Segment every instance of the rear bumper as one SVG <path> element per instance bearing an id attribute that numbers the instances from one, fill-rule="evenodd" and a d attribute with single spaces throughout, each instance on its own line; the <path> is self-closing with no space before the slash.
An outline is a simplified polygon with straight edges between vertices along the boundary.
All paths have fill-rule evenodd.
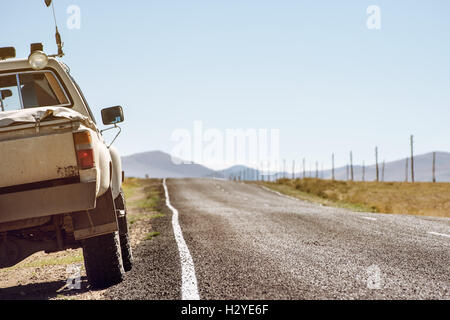
<path id="1" fill-rule="evenodd" d="M 95 208 L 96 204 L 96 181 L 91 182 L 74 184 L 34 190 L 0 195 L 0 223 L 10 222 L 19 220 L 80 211 L 89 210 Z"/>

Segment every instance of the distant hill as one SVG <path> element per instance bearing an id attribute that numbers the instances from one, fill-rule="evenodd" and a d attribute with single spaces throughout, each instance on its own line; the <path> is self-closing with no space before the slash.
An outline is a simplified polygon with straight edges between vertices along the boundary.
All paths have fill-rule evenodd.
<path id="1" fill-rule="evenodd" d="M 215 171 L 198 164 L 175 164 L 169 154 L 159 151 L 153 151 L 149 152 L 141 153 L 128 156 L 122 158 L 123 169 L 127 177 L 138 177 L 142 178 L 147 175 L 152 178 L 194 178 L 209 177 L 214 175 Z"/>
<path id="2" fill-rule="evenodd" d="M 256 176 L 259 172 L 258 170 L 241 165 L 236 165 L 231 167 L 224 170 L 219 171 L 220 176 L 221 176 L 227 179 L 240 175 L 244 176 L 244 172 L 245 172 L 245 176 L 247 180 L 256 180 Z"/>
<path id="3" fill-rule="evenodd" d="M 173 163 L 170 155 L 160 151 L 153 151 L 124 157 L 122 160 L 126 176 L 143 177 L 148 174 L 151 178 L 201 178 L 214 177 L 227 179 L 239 176 L 248 180 L 256 180 L 257 175 L 261 176 L 263 172 L 241 165 L 233 166 L 225 170 L 215 171 L 199 164 L 184 164 L 178 165 Z M 425 182 L 432 181 L 432 153 L 415 156 L 415 180 Z M 405 181 L 405 170 L 406 158 L 385 163 L 384 177 L 384 181 Z M 436 152 L 436 178 L 438 182 L 450 182 L 450 153 L 446 152 Z M 366 166 L 365 173 L 365 181 L 375 181 L 376 173 L 375 165 Z M 335 176 L 337 180 L 345 180 L 347 175 L 346 171 L 346 167 L 340 167 L 335 169 Z M 362 180 L 362 166 L 354 165 L 354 179 L 358 181 Z M 284 176 L 291 178 L 292 173 L 273 172 L 270 179 L 280 178 Z M 331 179 L 331 170 L 327 170 L 319 172 L 319 176 L 327 179 Z M 307 177 L 315 177 L 315 172 L 306 171 Z M 408 180 L 411 181 L 410 163 L 408 163 Z M 382 161 L 379 165 L 380 181 L 382 177 Z M 297 172 L 295 177 L 300 177 L 303 175 Z"/>

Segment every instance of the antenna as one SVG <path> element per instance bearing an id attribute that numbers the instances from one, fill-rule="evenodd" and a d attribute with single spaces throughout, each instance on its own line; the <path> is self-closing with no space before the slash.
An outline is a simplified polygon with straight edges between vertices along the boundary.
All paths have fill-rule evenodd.
<path id="1" fill-rule="evenodd" d="M 56 31 L 55 36 L 56 42 L 58 49 L 58 54 L 54 55 L 52 55 L 50 56 L 57 57 L 62 57 L 64 56 L 63 47 L 64 43 L 62 42 L 60 33 L 59 33 L 57 24 L 55 11 L 54 6 L 54 4 L 52 0 L 43 0 L 45 1 L 45 5 L 48 7 L 52 6 L 52 9 L 55 26 Z"/>

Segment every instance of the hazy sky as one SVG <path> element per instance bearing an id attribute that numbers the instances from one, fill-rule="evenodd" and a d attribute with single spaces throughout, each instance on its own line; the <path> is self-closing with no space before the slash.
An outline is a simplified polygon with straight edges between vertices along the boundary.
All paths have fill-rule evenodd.
<path id="1" fill-rule="evenodd" d="M 174 145 L 170 140 L 173 130 L 181 128 L 192 130 L 194 120 L 201 120 L 205 128 L 253 128 L 280 129 L 281 157 L 290 160 L 304 158 L 330 165 L 331 153 L 335 152 L 337 165 L 344 165 L 352 149 L 356 163 L 373 163 L 373 147 L 379 145 L 381 159 L 392 160 L 407 156 L 409 134 L 416 135 L 416 153 L 423 153 L 435 150 L 450 151 L 450 1 L 374 0 L 335 1 L 239 0 L 161 0 L 157 1 L 55 0 L 56 12 L 67 55 L 64 59 L 83 90 L 98 120 L 102 107 L 120 104 L 124 106 L 126 118 L 117 146 L 124 155 L 156 149 L 170 152 Z M 15 45 L 19 57 L 28 57 L 29 43 L 43 42 L 47 52 L 55 51 L 53 19 L 43 0 L 16 0 L 2 4 L 0 26 L 0 46 Z M 381 30 L 369 30 L 366 25 L 368 17 L 366 10 L 369 5 L 378 5 L 381 10 Z M 66 22 L 70 15 L 66 11 L 71 4 L 81 8 L 81 29 L 68 29 Z"/>

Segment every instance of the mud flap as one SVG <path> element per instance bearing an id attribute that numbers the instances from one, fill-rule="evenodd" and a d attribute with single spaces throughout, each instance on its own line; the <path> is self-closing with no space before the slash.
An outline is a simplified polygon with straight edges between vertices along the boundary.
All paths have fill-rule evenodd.
<path id="1" fill-rule="evenodd" d="M 115 207 L 111 189 L 108 189 L 104 195 L 97 199 L 96 209 L 76 213 L 72 215 L 75 240 L 81 240 L 115 232 L 119 230 Z"/>

